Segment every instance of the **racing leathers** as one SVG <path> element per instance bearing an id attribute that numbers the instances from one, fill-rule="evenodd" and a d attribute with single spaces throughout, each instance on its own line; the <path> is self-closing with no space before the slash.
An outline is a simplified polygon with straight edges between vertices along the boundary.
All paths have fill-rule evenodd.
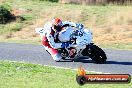
<path id="1" fill-rule="evenodd" d="M 44 26 L 44 33 L 42 37 L 42 43 L 45 48 L 50 54 L 55 61 L 58 61 L 63 58 L 61 56 L 57 49 L 60 48 L 66 48 L 70 46 L 71 44 L 68 42 L 58 42 L 58 32 L 55 32 L 52 27 L 52 23 L 48 22 L 50 23 L 46 23 Z M 63 31 L 63 28 L 68 26 L 75 27 L 79 28 L 79 29 L 83 28 L 83 25 L 81 24 L 77 24 L 73 22 L 67 21 L 66 21 L 62 22 L 61 30 L 62 29 Z"/>

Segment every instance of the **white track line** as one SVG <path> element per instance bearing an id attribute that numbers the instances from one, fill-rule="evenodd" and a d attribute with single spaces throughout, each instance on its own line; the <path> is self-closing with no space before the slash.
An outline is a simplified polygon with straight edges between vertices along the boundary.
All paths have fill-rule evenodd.
<path id="1" fill-rule="evenodd" d="M 76 70 L 75 71 L 79 69 L 74 69 L 66 67 L 53 66 L 49 65 L 51 66 L 47 65 L 42 65 L 44 66 L 57 68 L 64 69 Z M 84 71 L 93 73 L 102 74 L 112 74 L 110 73 L 106 73 L 102 72 L 90 71 L 86 70 Z"/>
<path id="2" fill-rule="evenodd" d="M 78 68 L 77 69 L 68 68 L 68 67 L 59 67 L 60 66 L 42 65 L 43 64 L 29 63 L 29 62 L 24 62 L 24 61 L 9 61 L 9 62 L 18 62 L 19 63 L 20 62 L 20 63 L 29 63 L 29 64 L 41 65 L 41 66 L 54 67 L 54 68 L 60 68 L 60 69 L 69 69 L 69 70 L 74 70 L 77 71 L 78 70 Z M 97 74 L 111 74 L 112 73 L 96 72 L 96 71 L 89 71 L 89 70 L 85 70 L 86 72 L 97 73 Z M 6 60 L 5 60 L 6 61 Z M 7 61 L 8 61 L 8 60 Z"/>

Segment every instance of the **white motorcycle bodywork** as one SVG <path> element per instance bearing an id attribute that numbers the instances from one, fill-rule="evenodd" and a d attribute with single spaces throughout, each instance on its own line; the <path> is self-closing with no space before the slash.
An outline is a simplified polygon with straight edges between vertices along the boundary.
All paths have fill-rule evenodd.
<path id="1" fill-rule="evenodd" d="M 66 28 L 60 32 L 58 37 L 61 42 L 65 42 L 70 41 L 71 38 L 76 38 L 76 47 L 80 47 L 81 48 L 91 43 L 92 41 L 92 32 L 88 29 L 79 29 L 72 27 L 68 27 Z"/>
<path id="2" fill-rule="evenodd" d="M 85 45 L 86 45 L 92 42 L 92 32 L 88 29 L 82 29 L 82 30 L 71 27 L 68 27 L 66 28 L 60 32 L 58 37 L 61 42 L 65 42 L 70 41 L 71 37 L 77 38 L 76 41 L 77 45 L 82 45 L 80 46 Z"/>
<path id="3" fill-rule="evenodd" d="M 60 32 L 58 37 L 61 42 L 65 42 L 69 41 L 73 38 L 77 39 L 76 40 L 75 46 L 73 43 L 70 47 L 69 45 L 69 49 L 71 47 L 75 47 L 77 51 L 76 57 L 77 55 L 77 57 L 82 56 L 81 52 L 84 51 L 82 50 L 86 48 L 86 45 L 90 44 L 92 41 L 92 32 L 88 29 L 79 29 L 72 27 L 66 27 L 65 29 Z"/>

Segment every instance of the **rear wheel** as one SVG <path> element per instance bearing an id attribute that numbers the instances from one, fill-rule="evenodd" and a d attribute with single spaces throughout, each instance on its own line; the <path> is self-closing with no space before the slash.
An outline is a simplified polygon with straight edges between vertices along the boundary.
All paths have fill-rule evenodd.
<path id="1" fill-rule="evenodd" d="M 105 63 L 107 58 L 105 53 L 102 49 L 95 45 L 89 45 L 88 47 L 83 50 L 82 54 L 85 56 L 89 56 L 95 63 L 100 64 Z"/>

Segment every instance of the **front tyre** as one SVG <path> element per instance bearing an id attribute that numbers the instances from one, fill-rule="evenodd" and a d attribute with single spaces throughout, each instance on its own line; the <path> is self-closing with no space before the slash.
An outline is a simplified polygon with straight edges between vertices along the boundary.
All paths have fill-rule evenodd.
<path id="1" fill-rule="evenodd" d="M 100 64 L 105 63 L 107 58 L 105 53 L 102 49 L 95 45 L 88 45 L 88 47 L 84 49 L 83 53 L 85 57 L 86 56 L 89 56 L 95 63 Z"/>

